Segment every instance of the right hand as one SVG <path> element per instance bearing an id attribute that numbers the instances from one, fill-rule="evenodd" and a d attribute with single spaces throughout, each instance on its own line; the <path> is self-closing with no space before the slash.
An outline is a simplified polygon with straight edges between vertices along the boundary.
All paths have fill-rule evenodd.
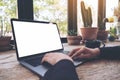
<path id="1" fill-rule="evenodd" d="M 87 59 L 97 57 L 100 53 L 100 52 L 99 48 L 93 48 L 95 49 L 84 47 L 80 47 L 82 48 L 77 48 L 72 50 L 69 54 L 70 57 L 74 59 L 76 59 L 80 58 L 81 59 L 85 59 L 86 58 Z"/>
<path id="2" fill-rule="evenodd" d="M 47 55 L 46 53 L 41 62 L 44 63 L 42 62 L 47 62 L 51 64 L 52 65 L 54 65 L 60 61 L 65 59 L 69 60 L 73 62 L 72 58 L 67 55 L 66 55 L 62 53 L 48 53 Z"/>

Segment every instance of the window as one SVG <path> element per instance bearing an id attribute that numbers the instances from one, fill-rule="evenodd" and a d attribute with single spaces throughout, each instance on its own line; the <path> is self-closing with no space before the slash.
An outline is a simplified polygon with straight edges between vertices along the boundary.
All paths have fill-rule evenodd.
<path id="1" fill-rule="evenodd" d="M 114 8 L 118 6 L 118 4 L 119 0 L 106 0 L 106 18 L 110 18 L 108 19 L 113 18 L 114 18 L 114 22 L 115 21 L 117 20 L 114 15 Z M 114 23 L 109 22 L 107 23 L 106 24 L 106 29 L 109 30 L 111 26 L 112 27 L 116 27 L 114 25 Z"/>
<path id="2" fill-rule="evenodd" d="M 12 18 L 16 18 L 17 16 L 17 4 L 16 0 L 1 0 L 0 3 L 0 19 L 1 21 L 0 22 L 4 23 L 1 25 L 0 26 L 3 26 L 4 31 L 2 32 L 4 32 L 3 35 L 8 35 L 12 36 L 11 27 L 10 19 Z M 1 30 L 1 29 L 0 28 L 0 30 Z"/>
<path id="3" fill-rule="evenodd" d="M 117 5 L 118 7 L 118 0 L 106 0 L 106 17 L 112 17 L 114 14 L 114 9 Z"/>
<path id="4" fill-rule="evenodd" d="M 22 18 L 25 19 L 33 19 L 33 15 L 34 15 L 34 19 L 36 20 L 40 20 L 56 22 L 58 25 L 61 35 L 62 36 L 66 36 L 67 34 L 67 29 L 69 29 L 69 30 L 74 28 L 75 30 L 78 25 L 78 30 L 80 30 L 79 28 L 83 26 L 83 24 L 81 16 L 80 5 L 80 1 L 83 1 L 81 0 L 18 0 L 18 16 L 21 20 Z M 109 4 L 112 0 L 109 1 L 109 0 L 84 0 L 86 5 L 89 5 L 92 9 L 93 21 L 93 25 L 91 26 L 96 27 L 97 27 L 98 11 L 104 18 L 105 16 L 105 6 Z M 114 0 L 114 1 L 116 4 L 118 0 Z M 109 11 L 106 11 L 106 14 L 107 17 L 107 14 L 110 14 L 108 13 L 107 12 Z M 106 6 L 106 10 L 109 9 L 109 7 L 107 8 Z M 106 3 L 104 2 L 106 1 Z M 99 7 L 99 11 L 98 9 Z M 35 11 L 32 11 L 33 10 Z"/>
<path id="5" fill-rule="evenodd" d="M 67 10 L 68 12 L 67 7 L 67 2 L 68 4 L 67 0 L 33 0 L 34 18 L 36 20 L 43 21 L 47 21 L 56 22 L 60 31 L 60 35 L 61 37 L 65 37 L 67 34 L 67 25 L 68 27 L 67 21 L 68 23 L 67 19 L 68 15 L 67 17 Z"/>

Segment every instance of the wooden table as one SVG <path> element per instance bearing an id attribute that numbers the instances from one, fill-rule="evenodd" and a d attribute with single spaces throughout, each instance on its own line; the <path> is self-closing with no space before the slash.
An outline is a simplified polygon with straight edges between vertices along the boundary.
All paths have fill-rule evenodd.
<path id="1" fill-rule="evenodd" d="M 103 60 L 95 60 L 87 62 L 83 64 L 76 68 L 76 70 L 80 79 L 81 80 L 120 80 L 120 61 L 118 60 L 105 60 L 101 59 Z M 16 58 L 15 50 L 10 50 L 12 51 L 0 52 L 0 80 L 39 80 L 39 77 L 35 74 L 30 71 L 19 64 Z M 72 50 L 74 48 L 79 47 L 84 45 L 72 46 L 67 45 L 69 44 L 64 44 L 65 50 Z M 120 42 L 112 42 L 110 43 L 106 43 L 106 46 L 113 46 L 120 45 Z"/>

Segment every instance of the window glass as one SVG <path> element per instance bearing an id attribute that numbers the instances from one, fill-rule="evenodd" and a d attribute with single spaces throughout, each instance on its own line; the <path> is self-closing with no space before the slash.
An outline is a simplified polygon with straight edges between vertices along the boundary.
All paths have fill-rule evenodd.
<path id="1" fill-rule="evenodd" d="M 117 17 L 115 16 L 114 15 L 114 7 L 115 9 L 118 5 L 118 1 L 120 0 L 106 0 L 106 18 L 108 18 L 110 22 L 107 22 L 106 25 L 106 29 L 109 30 L 111 26 L 112 27 L 116 27 L 113 25 L 116 25 L 112 22 L 114 21 L 117 21 Z"/>
<path id="2" fill-rule="evenodd" d="M 110 17 L 114 15 L 114 8 L 118 6 L 118 0 L 106 0 L 106 17 Z"/>
<path id="3" fill-rule="evenodd" d="M 12 32 L 10 20 L 12 18 L 16 18 L 17 16 L 17 2 L 16 1 L 18 0 L 1 0 L 0 3 L 0 33 L 2 29 L 3 29 L 3 34 L 1 35 L 8 35 L 12 36 Z M 2 27 L 3 25 L 3 28 Z"/>
<path id="4" fill-rule="evenodd" d="M 65 36 L 67 35 L 67 24 L 68 26 L 67 21 L 67 0 L 33 0 L 34 2 L 33 1 L 34 5 L 34 19 L 36 20 L 43 21 L 47 21 L 56 22 L 58 26 L 60 32 L 60 36 L 64 37 Z"/>

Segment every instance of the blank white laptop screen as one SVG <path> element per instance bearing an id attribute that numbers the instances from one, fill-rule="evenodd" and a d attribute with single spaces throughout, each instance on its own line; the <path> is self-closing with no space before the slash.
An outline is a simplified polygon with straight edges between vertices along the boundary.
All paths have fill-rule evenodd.
<path id="1" fill-rule="evenodd" d="M 13 21 L 13 24 L 15 36 L 17 45 L 17 49 L 19 54 L 18 55 L 19 57 L 23 57 L 36 54 L 41 53 L 52 51 L 60 49 L 62 49 L 62 46 L 59 34 L 57 27 L 57 25 L 55 24 L 49 23 L 45 23 L 31 22 Z"/>

